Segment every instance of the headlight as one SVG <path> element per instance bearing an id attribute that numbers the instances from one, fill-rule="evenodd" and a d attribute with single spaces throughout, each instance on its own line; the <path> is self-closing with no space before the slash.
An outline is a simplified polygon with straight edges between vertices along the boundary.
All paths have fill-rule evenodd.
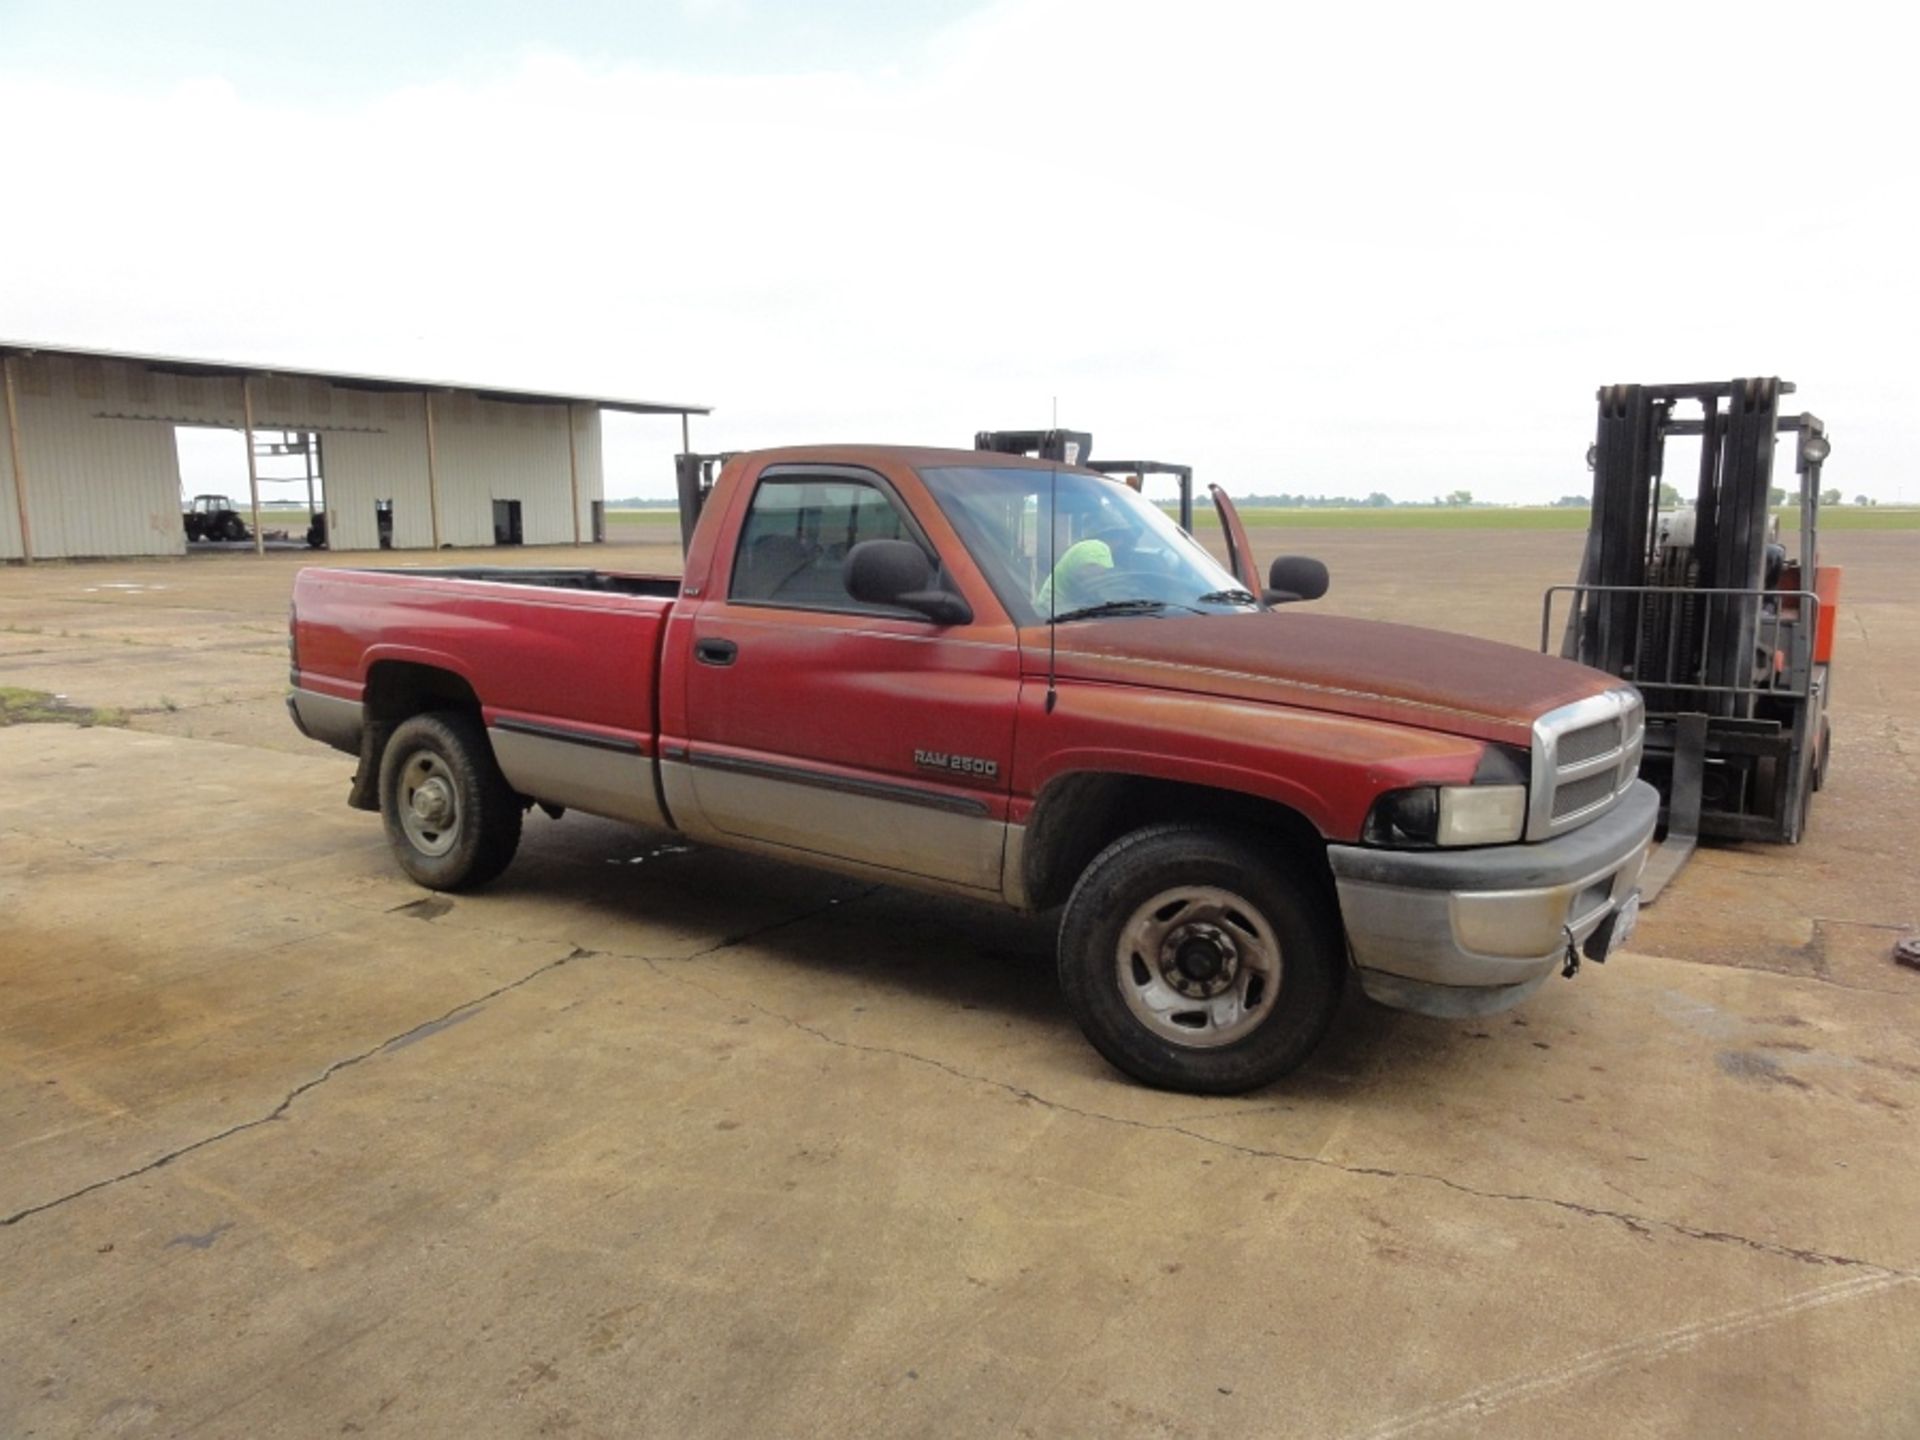
<path id="1" fill-rule="evenodd" d="M 1475 786 L 1423 786 L 1391 792 L 1379 798 L 1371 810 L 1362 836 L 1367 843 L 1385 846 L 1474 846 L 1519 841 L 1525 831 L 1527 787 L 1519 785 L 1479 785 Z"/>
<path id="2" fill-rule="evenodd" d="M 1524 833 L 1527 805 L 1527 792 L 1524 786 L 1491 785 L 1487 786 L 1445 787 L 1439 790 L 1439 819 L 1437 843 L 1443 846 L 1465 846 L 1518 841 Z"/>

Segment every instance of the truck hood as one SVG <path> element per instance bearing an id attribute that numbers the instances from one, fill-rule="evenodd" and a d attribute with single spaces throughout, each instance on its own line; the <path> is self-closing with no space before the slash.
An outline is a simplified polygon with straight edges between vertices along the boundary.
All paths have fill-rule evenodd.
<path id="1" fill-rule="evenodd" d="M 1358 716 L 1515 745 L 1530 745 L 1532 721 L 1548 710 L 1613 689 L 1622 683 L 1599 671 L 1517 647 L 1418 627 L 1282 609 L 1233 615 L 1134 617 L 1073 623 L 1058 628 L 1056 666 L 1060 678 L 1201 693 Z M 1045 671 L 1046 638 L 1041 631 L 1024 648 L 1026 669 Z"/>

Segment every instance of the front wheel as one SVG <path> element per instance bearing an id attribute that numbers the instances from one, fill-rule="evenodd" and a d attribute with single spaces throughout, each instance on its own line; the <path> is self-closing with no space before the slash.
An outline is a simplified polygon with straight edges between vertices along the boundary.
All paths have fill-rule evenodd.
<path id="1" fill-rule="evenodd" d="M 1059 972 L 1066 1003 L 1089 1040 L 1116 1068 L 1152 1086 L 1196 1093 L 1231 1094 L 1267 1084 L 1301 1065 L 1321 1039 L 1335 1012 L 1344 975 L 1344 945 L 1336 907 L 1325 886 L 1282 850 L 1256 847 L 1232 834 L 1208 827 L 1168 824 L 1138 830 L 1111 845 L 1092 862 L 1069 899 L 1060 936 Z"/>
<path id="2" fill-rule="evenodd" d="M 380 774 L 381 811 L 389 843 L 401 867 L 419 884 L 437 890 L 470 889 L 496 878 L 511 862 L 520 839 L 524 812 L 497 765 L 481 724 L 469 715 L 448 711 L 416 716 L 399 725 L 385 747 Z"/>

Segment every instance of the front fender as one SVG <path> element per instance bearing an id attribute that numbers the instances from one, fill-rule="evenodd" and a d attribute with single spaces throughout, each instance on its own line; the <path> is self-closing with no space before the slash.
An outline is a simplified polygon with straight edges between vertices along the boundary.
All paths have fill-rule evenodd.
<path id="1" fill-rule="evenodd" d="M 1305 817 L 1327 841 L 1355 841 L 1377 796 L 1411 784 L 1469 784 L 1486 746 L 1477 739 L 1351 716 L 1220 697 L 1131 686 L 1062 683 L 1053 710 L 1046 708 L 1043 680 L 1023 685 L 1015 754 L 1012 818 L 1021 823 L 1048 785 L 1065 775 L 1088 771 L 1142 776 L 1238 792 L 1287 806 Z"/>

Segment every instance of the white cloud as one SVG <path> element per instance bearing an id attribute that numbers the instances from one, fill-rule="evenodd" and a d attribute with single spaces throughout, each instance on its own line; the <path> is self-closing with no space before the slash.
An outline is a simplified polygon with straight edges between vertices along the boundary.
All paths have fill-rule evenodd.
<path id="1" fill-rule="evenodd" d="M 1596 384 L 1785 372 L 1835 429 L 1834 483 L 1894 497 L 1920 437 L 1910 336 L 1920 315 L 1906 253 L 1920 213 L 1902 147 L 1919 129 L 1895 41 L 1862 12 L 1671 6 L 1137 6 L 1069 0 L 1007 0 L 942 33 L 926 60 L 883 74 L 689 75 L 546 54 L 492 80 L 436 80 L 348 106 L 251 103 L 215 75 L 158 94 L 115 93 L 0 75 L 10 134 L 0 166 L 0 309 L 8 332 L 58 340 L 708 401 L 720 409 L 695 435 L 707 447 L 845 438 L 963 443 L 981 426 L 1045 422 L 1052 398 L 1105 449 L 1188 459 L 1231 489 L 1537 498 L 1580 488 Z M 666 491 L 676 426 L 615 427 L 609 492 Z"/>

